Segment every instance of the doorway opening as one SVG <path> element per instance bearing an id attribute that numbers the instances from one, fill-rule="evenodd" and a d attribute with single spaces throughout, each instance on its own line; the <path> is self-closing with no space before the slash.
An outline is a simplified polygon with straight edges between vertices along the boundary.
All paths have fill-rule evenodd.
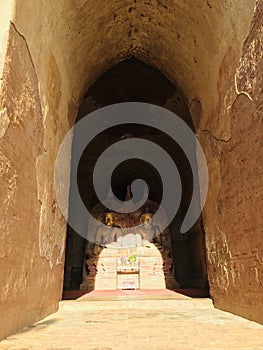
<path id="1" fill-rule="evenodd" d="M 134 137 L 149 140 L 159 145 L 169 154 L 175 163 L 180 174 L 182 185 L 182 198 L 179 210 L 169 227 L 171 256 L 173 261 L 173 267 L 172 272 L 181 289 L 208 289 L 206 264 L 204 231 L 201 217 L 186 234 L 180 234 L 180 228 L 192 197 L 193 181 L 190 165 L 183 151 L 168 135 L 152 127 L 133 124 L 125 124 L 109 128 L 95 137 L 86 148 L 80 160 L 78 171 L 78 186 L 83 201 L 90 212 L 100 203 L 93 188 L 93 169 L 100 154 L 111 145 L 121 139 Z M 116 103 L 127 102 L 145 102 L 161 106 L 170 110 L 184 120 L 194 132 L 194 126 L 187 105 L 185 97 L 179 86 L 175 86 L 162 74 L 154 68 L 136 59 L 132 58 L 117 64 L 102 75 L 87 91 L 81 104 L 76 122 L 94 110 Z M 149 188 L 149 194 L 148 199 L 157 204 L 161 202 L 162 194 L 162 182 L 154 167 L 143 161 L 132 159 L 122 163 L 114 170 L 112 178 L 112 189 L 117 198 L 124 200 L 129 186 L 134 180 L 140 178 L 145 180 Z M 76 233 L 69 225 L 67 231 L 66 256 L 65 260 L 64 291 L 79 290 L 84 278 L 90 273 L 86 263 L 88 259 L 87 252 L 87 241 Z M 74 207 L 74 203 L 69 203 L 69 210 Z"/>

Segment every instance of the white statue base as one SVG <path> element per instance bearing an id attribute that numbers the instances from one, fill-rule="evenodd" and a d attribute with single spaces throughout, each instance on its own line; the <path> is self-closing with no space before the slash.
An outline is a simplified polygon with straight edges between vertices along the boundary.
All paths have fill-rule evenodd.
<path id="1" fill-rule="evenodd" d="M 145 246 L 125 248 L 114 248 L 112 244 L 108 247 L 104 248 L 100 247 L 101 251 L 99 255 L 91 257 L 85 261 L 89 272 L 89 273 L 84 276 L 83 282 L 80 287 L 81 290 L 112 290 L 120 288 L 117 277 L 117 260 L 122 257 L 126 257 L 134 253 L 140 262 L 140 289 L 173 289 L 180 288 L 179 284 L 175 281 L 173 274 L 173 259 L 166 254 L 162 247 L 159 249 L 155 244 L 147 242 Z"/>

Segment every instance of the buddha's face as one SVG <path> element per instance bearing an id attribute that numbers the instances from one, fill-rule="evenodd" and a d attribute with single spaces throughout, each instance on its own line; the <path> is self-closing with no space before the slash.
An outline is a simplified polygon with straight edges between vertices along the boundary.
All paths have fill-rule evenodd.
<path id="1" fill-rule="evenodd" d="M 109 213 L 105 215 L 104 221 L 107 226 L 113 226 L 114 222 L 114 218 L 113 214 L 111 214 Z"/>
<path id="2" fill-rule="evenodd" d="M 152 222 L 152 215 L 150 214 L 144 214 L 142 217 L 142 224 L 145 226 L 150 226 Z"/>

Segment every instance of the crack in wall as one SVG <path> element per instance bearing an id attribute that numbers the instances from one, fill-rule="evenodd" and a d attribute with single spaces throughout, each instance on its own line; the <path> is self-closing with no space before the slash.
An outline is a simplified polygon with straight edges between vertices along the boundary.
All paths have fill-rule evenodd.
<path id="1" fill-rule="evenodd" d="M 41 100 L 39 90 L 39 81 L 35 66 L 27 41 L 25 37 L 17 28 L 14 22 L 12 21 L 10 21 L 11 25 L 15 31 L 22 39 L 26 47 L 28 55 L 32 65 L 34 73 L 36 77 L 36 82 L 37 80 L 38 86 L 37 93 L 40 104 L 40 113 L 43 119 L 43 113 L 41 104 Z"/>
<path id="2" fill-rule="evenodd" d="M 219 142 L 228 143 L 231 141 L 232 137 L 232 134 L 228 139 L 224 139 L 216 137 L 210 130 L 206 129 L 204 129 L 203 131 L 202 129 L 202 134 L 211 136 L 211 139 L 212 137 L 215 141 Z"/>

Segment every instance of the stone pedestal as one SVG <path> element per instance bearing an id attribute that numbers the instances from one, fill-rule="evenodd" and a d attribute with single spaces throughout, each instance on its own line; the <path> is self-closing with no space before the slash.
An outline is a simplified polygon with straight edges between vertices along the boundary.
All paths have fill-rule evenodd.
<path id="1" fill-rule="evenodd" d="M 147 247 L 121 248 L 102 248 L 102 249 L 99 255 L 90 257 L 86 260 L 86 264 L 88 273 L 84 277 L 83 282 L 80 287 L 81 290 L 113 290 L 120 287 L 117 278 L 117 260 L 123 256 L 126 257 L 131 254 L 135 254 L 140 263 L 140 284 L 140 289 L 164 289 L 162 288 L 174 289 L 180 287 L 174 278 L 173 273 L 173 259 L 167 255 L 165 249 L 161 248 L 159 249 L 154 243 L 148 243 Z"/>

